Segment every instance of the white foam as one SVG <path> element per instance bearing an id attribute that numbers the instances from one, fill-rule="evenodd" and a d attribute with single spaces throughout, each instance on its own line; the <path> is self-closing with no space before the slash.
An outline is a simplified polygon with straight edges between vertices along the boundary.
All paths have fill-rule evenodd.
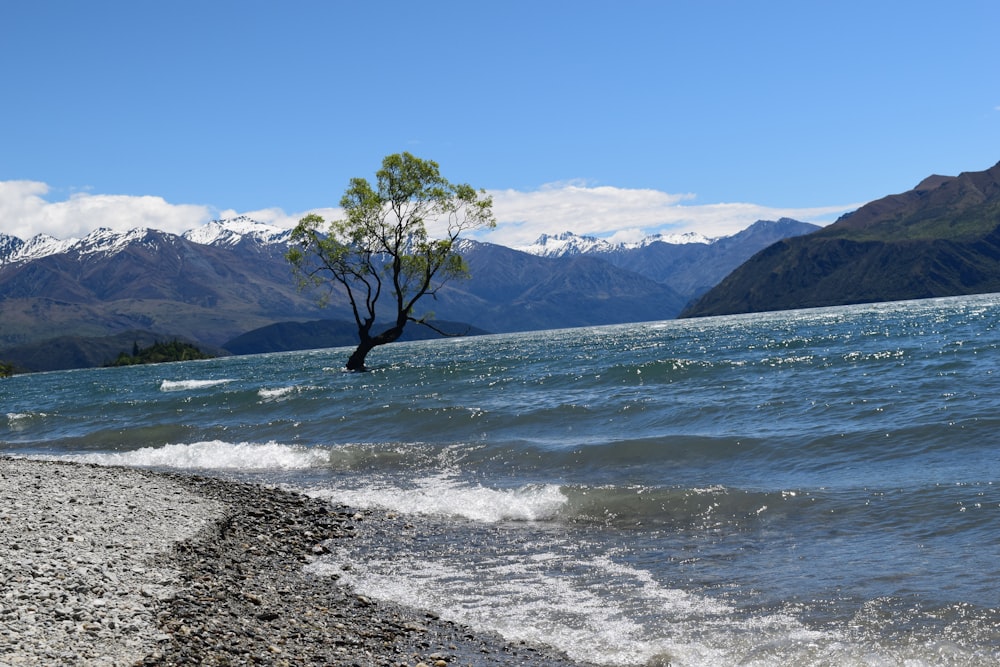
<path id="1" fill-rule="evenodd" d="M 721 602 L 654 583 L 632 568 L 610 565 L 610 561 L 574 558 L 570 549 L 557 547 L 551 558 L 527 559 L 520 554 L 478 554 L 473 565 L 393 551 L 389 558 L 362 558 L 346 549 L 307 566 L 307 570 L 320 575 L 338 574 L 341 582 L 370 597 L 399 601 L 432 611 L 454 622 L 498 632 L 510 641 L 550 644 L 576 660 L 609 665 L 643 665 L 664 657 L 673 665 L 735 665 L 740 647 L 728 642 L 746 633 L 758 640 L 762 632 L 773 633 L 778 637 L 812 635 L 792 619 L 773 618 L 763 624 L 728 626 L 735 610 Z M 649 625 L 650 616 L 662 618 L 662 624 Z M 605 586 L 612 585 L 617 592 L 610 595 Z M 717 646 L 713 639 L 725 640 Z M 340 563 L 351 564 L 346 570 Z"/>
<path id="2" fill-rule="evenodd" d="M 44 417 L 47 415 L 44 413 L 6 413 L 6 416 L 9 422 L 13 423 L 13 422 L 26 420 L 30 419 L 34 417 Z"/>
<path id="3" fill-rule="evenodd" d="M 33 413 L 28 413 L 6 413 L 6 418 L 10 429 L 14 431 L 21 431 L 29 428 L 31 420 L 45 418 L 48 414 L 39 412 Z"/>
<path id="4" fill-rule="evenodd" d="M 557 484 L 530 485 L 509 489 L 495 489 L 463 483 L 446 474 L 422 479 L 418 488 L 406 488 L 378 483 L 358 489 L 325 489 L 309 491 L 310 495 L 357 507 L 377 507 L 405 514 L 430 515 L 457 517 L 488 523 L 504 521 L 540 521 L 554 518 L 569 500 Z"/>
<path id="5" fill-rule="evenodd" d="M 304 387 L 294 386 L 286 386 L 288 387 L 272 388 L 269 389 L 265 388 L 258 390 L 258 396 L 263 400 L 279 400 L 288 396 L 294 393 L 298 393 L 304 390 Z"/>
<path id="6" fill-rule="evenodd" d="M 170 444 L 159 447 L 149 447 L 123 452 L 87 453 L 68 454 L 50 458 L 83 462 L 110 466 L 147 467 L 212 470 L 288 470 L 305 469 L 326 465 L 329 461 L 329 450 L 286 445 L 275 443 L 231 443 L 220 441 L 206 441 L 188 444 Z"/>
<path id="7" fill-rule="evenodd" d="M 859 645 L 838 632 L 821 632 L 809 629 L 791 613 L 763 613 L 749 616 L 724 601 L 659 584 L 646 572 L 602 556 L 588 558 L 572 545 L 553 543 L 546 557 L 526 558 L 521 552 L 499 553 L 482 544 L 469 562 L 451 558 L 448 548 L 437 553 L 393 549 L 380 555 L 353 553 L 349 544 L 305 567 L 317 575 L 338 575 L 340 582 L 369 597 L 406 603 L 471 627 L 496 631 L 510 641 L 547 644 L 565 652 L 571 659 L 605 665 L 666 665 L 694 667 L 844 664 L 848 665 L 897 664 L 876 647 Z"/>
<path id="8" fill-rule="evenodd" d="M 216 379 L 212 380 L 181 380 L 177 381 L 167 380 L 161 380 L 160 391 L 183 391 L 203 388 L 215 386 L 232 382 L 232 379 Z"/>

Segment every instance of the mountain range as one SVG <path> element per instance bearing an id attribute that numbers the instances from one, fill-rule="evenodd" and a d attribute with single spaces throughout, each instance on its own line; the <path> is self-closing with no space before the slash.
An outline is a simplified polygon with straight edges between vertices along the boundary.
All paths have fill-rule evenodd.
<path id="1" fill-rule="evenodd" d="M 1000 291 L 1000 163 L 987 170 L 951 176 L 931 175 L 911 190 L 873 201 L 824 228 L 811 234 L 782 240 L 762 250 L 719 283 L 683 312 L 682 316 L 704 316 L 996 292 Z"/>
<path id="2" fill-rule="evenodd" d="M 220 353 L 242 353 L 354 344 L 353 331 L 335 323 L 351 320 L 344 295 L 333 291 L 326 309 L 319 309 L 315 294 L 299 292 L 285 258 L 291 232 L 243 217 L 211 223 L 179 235 L 143 228 L 119 232 L 99 228 L 82 239 L 59 240 L 42 234 L 26 241 L 0 233 L 0 358 L 28 371 L 102 364 L 98 357 L 154 339 L 175 338 Z M 541 238 L 523 250 L 464 239 L 459 249 L 470 267 L 471 279 L 447 283 L 432 301 L 421 302 L 438 320 L 451 322 L 458 331 L 506 332 L 674 318 L 687 305 L 757 251 L 781 239 L 818 230 L 815 225 L 786 219 L 758 222 L 736 235 L 714 239 L 692 236 L 650 238 L 633 245 L 616 244 L 570 233 Z"/>
<path id="3" fill-rule="evenodd" d="M 458 248 L 470 267 L 471 279 L 450 282 L 419 306 L 431 309 L 437 322 L 455 333 L 507 332 L 606 324 L 992 292 L 1000 292 L 1000 166 L 953 176 L 931 175 L 909 191 L 875 200 L 824 228 L 793 220 L 759 221 L 735 235 L 712 239 L 696 235 L 654 236 L 630 245 L 569 233 L 541 236 L 534 244 L 518 249 L 463 239 Z M 355 344 L 355 332 L 343 293 L 331 292 L 327 309 L 318 308 L 316 294 L 299 292 L 285 259 L 291 232 L 244 218 L 216 221 L 179 235 L 143 228 L 119 232 L 99 228 L 82 239 L 59 240 L 42 234 L 25 241 L 0 232 L 0 359 L 26 371 L 101 365 L 133 347 L 175 337 L 214 354 L 247 353 Z M 413 328 L 408 337 L 428 335 L 422 328 Z"/>

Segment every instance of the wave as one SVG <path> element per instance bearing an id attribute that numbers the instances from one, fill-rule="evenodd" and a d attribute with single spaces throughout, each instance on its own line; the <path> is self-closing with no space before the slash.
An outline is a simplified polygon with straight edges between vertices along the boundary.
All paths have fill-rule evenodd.
<path id="1" fill-rule="evenodd" d="M 307 491 L 308 495 L 359 508 L 377 507 L 402 514 L 456 517 L 484 523 L 494 523 L 504 521 L 542 521 L 556 518 L 568 499 L 558 485 L 528 485 L 507 489 L 497 489 L 462 483 L 444 474 L 436 477 L 420 480 L 419 485 L 403 486 L 376 484 L 356 489 L 318 489 Z"/>
<path id="2" fill-rule="evenodd" d="M 41 412 L 12 412 L 6 414 L 7 421 L 12 425 L 22 422 L 29 421 L 35 419 L 39 419 L 47 417 L 47 413 Z"/>
<path id="3" fill-rule="evenodd" d="M 196 470 L 249 471 L 272 470 L 301 470 L 326 465 L 329 461 L 329 450 L 285 445 L 274 443 L 231 443 L 220 441 L 206 441 L 188 444 L 170 444 L 159 447 L 148 447 L 122 452 L 78 453 L 42 457 L 42 458 L 82 462 L 108 466 L 145 467 Z"/>
<path id="4" fill-rule="evenodd" d="M 624 665 L 666 665 L 668 656 L 686 665 L 693 652 L 709 649 L 690 631 L 699 627 L 692 619 L 714 626 L 724 622 L 735 611 L 726 604 L 652 581 L 648 572 L 617 563 L 602 554 L 591 557 L 577 557 L 572 546 L 556 542 L 539 546 L 533 557 L 524 558 L 515 545 L 496 545 L 488 541 L 473 547 L 459 545 L 428 555 L 402 547 L 392 550 L 369 552 L 341 548 L 307 566 L 307 571 L 320 576 L 336 575 L 339 581 L 368 596 L 397 603 L 400 599 L 420 608 L 431 610 L 454 622 L 495 631 L 514 642 L 542 643 L 562 649 L 572 658 L 589 663 Z M 650 617 L 662 621 L 651 636 L 644 624 Z M 609 596 L 605 587 L 615 587 L 620 594 Z M 713 649 L 711 657 L 722 657 L 726 654 Z M 793 626 L 792 631 L 800 634 L 802 629 Z M 352 563 L 347 570 L 341 564 Z"/>
<path id="5" fill-rule="evenodd" d="M 162 380 L 160 386 L 160 390 L 165 392 L 178 391 L 183 391 L 206 388 L 220 385 L 232 382 L 232 379 L 216 379 L 212 380 L 180 380 L 176 381 L 168 380 Z"/>
<path id="6" fill-rule="evenodd" d="M 946 632 L 930 631 L 910 601 L 886 598 L 874 600 L 835 622 L 815 623 L 814 618 L 829 618 L 829 601 L 762 603 L 716 592 L 709 586 L 686 590 L 687 574 L 649 568 L 651 561 L 672 556 L 655 552 L 651 555 L 557 531 L 531 531 L 459 527 L 450 522 L 414 521 L 414 525 L 389 521 L 361 526 L 362 539 L 330 544 L 331 553 L 306 566 L 308 571 L 321 576 L 333 576 L 366 596 L 426 608 L 451 621 L 498 632 L 511 641 L 542 642 L 565 651 L 572 659 L 610 665 L 818 665 L 921 664 L 962 665 L 995 664 L 995 656 L 975 646 L 992 644 L 995 613 L 947 607 L 935 609 L 930 625 Z M 916 630 L 899 637 L 898 618 L 909 613 Z M 962 639 L 953 642 L 940 639 L 943 635 Z M 720 489 L 702 489 L 703 494 L 717 493 Z"/>
<path id="7" fill-rule="evenodd" d="M 359 508 L 379 508 L 403 515 L 432 516 L 460 519 L 489 524 L 514 521 L 587 526 L 614 530 L 661 534 L 678 532 L 731 534 L 772 525 L 788 531 L 808 531 L 821 524 L 844 535 L 864 535 L 868 529 L 927 541 L 943 537 L 943 524 L 952 532 L 973 539 L 981 532 L 991 530 L 1000 493 L 993 485 L 933 486 L 890 492 L 875 490 L 783 489 L 766 491 L 722 486 L 696 487 L 566 485 L 554 483 L 519 483 L 508 486 L 486 485 L 469 478 L 454 468 L 433 473 L 429 471 L 417 474 L 371 474 L 363 478 L 349 477 L 337 485 L 324 481 L 312 488 L 299 488 L 308 495 Z"/>
<path id="8" fill-rule="evenodd" d="M 451 517 L 486 523 L 513 521 L 592 525 L 621 530 L 738 530 L 774 520 L 791 527 L 834 523 L 847 534 L 874 527 L 911 534 L 937 535 L 939 522 L 970 536 L 991 523 L 1000 504 L 1000 486 L 984 481 L 908 480 L 902 487 L 846 485 L 822 486 L 810 483 L 831 470 L 820 461 L 818 469 L 776 473 L 768 486 L 721 484 L 713 472 L 699 485 L 689 475 L 683 484 L 670 484 L 671 469 L 702 460 L 711 468 L 724 458 L 746 467 L 747 448 L 754 459 L 767 459 L 767 444 L 706 440 L 672 446 L 641 440 L 568 450 L 505 446 L 398 443 L 326 446 L 205 440 L 115 451 L 115 431 L 107 432 L 101 451 L 94 451 L 94 435 L 89 438 L 90 449 L 54 456 L 59 459 L 98 464 L 218 472 L 226 474 L 296 471 L 299 479 L 290 483 L 303 492 L 356 507 L 379 507 L 402 514 Z M 869 466 L 898 466 L 898 456 L 891 455 L 884 461 L 870 460 Z M 789 461 L 771 463 L 788 467 Z"/>
<path id="9" fill-rule="evenodd" d="M 274 388 L 260 388 L 257 393 L 261 400 L 266 401 L 275 401 L 284 399 L 290 396 L 301 392 L 307 389 L 307 387 L 297 386 L 286 386 Z"/>
<path id="10" fill-rule="evenodd" d="M 30 430 L 34 424 L 43 420 L 49 415 L 43 412 L 10 412 L 5 414 L 8 429 L 12 432 L 22 432 Z"/>

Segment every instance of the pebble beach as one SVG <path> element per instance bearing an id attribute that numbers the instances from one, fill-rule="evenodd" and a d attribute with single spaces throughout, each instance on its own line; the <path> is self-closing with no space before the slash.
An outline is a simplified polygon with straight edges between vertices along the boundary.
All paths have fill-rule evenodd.
<path id="1" fill-rule="evenodd" d="M 0 457 L 0 666 L 39 665 L 345 665 L 369 666 L 531 665 L 561 667 L 581 664 L 538 646 L 506 643 L 500 636 L 477 632 L 420 610 L 366 598 L 337 583 L 336 578 L 310 575 L 307 566 L 334 541 L 354 539 L 358 523 L 386 520 L 375 511 L 362 512 L 271 487 L 169 473 Z"/>

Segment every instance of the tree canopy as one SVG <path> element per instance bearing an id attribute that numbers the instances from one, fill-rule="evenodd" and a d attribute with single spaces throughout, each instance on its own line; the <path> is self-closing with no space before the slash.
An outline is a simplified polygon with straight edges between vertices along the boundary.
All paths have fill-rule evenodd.
<path id="1" fill-rule="evenodd" d="M 365 371 L 365 358 L 373 348 L 396 341 L 409 321 L 434 328 L 429 313 L 419 316 L 414 313 L 417 302 L 427 295 L 433 297 L 448 280 L 468 276 L 468 269 L 454 245 L 466 230 L 495 226 L 490 197 L 466 184 L 452 184 L 440 174 L 438 163 L 405 153 L 385 156 L 373 187 L 365 178 L 353 178 L 340 202 L 346 217 L 327 223 L 320 215 L 305 215 L 292 233 L 293 246 L 287 256 L 302 286 L 324 286 L 345 291 L 358 330 L 359 344 L 347 363 L 348 370 Z M 441 229 L 433 239 L 428 233 L 427 224 Z"/>

